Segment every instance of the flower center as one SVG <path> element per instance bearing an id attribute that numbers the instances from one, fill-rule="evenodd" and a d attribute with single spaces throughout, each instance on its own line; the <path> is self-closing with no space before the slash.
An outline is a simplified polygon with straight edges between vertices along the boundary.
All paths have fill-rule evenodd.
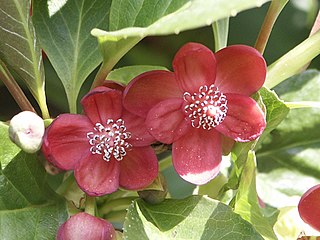
<path id="1" fill-rule="evenodd" d="M 123 120 L 119 118 L 116 122 L 112 119 L 108 119 L 105 125 L 103 125 L 100 123 L 96 123 L 94 129 L 93 127 L 94 132 L 87 132 L 87 138 L 89 139 L 89 143 L 91 146 L 89 151 L 93 154 L 98 154 L 103 155 L 103 159 L 108 162 L 112 156 L 118 161 L 122 160 L 125 155 L 126 155 L 126 151 L 130 149 L 132 145 L 126 141 L 131 137 L 131 133 L 127 131 Z"/>
<path id="2" fill-rule="evenodd" d="M 213 84 L 209 86 L 204 85 L 200 87 L 198 92 L 193 93 L 192 96 L 189 92 L 185 92 L 183 96 L 187 104 L 185 107 L 185 112 L 191 120 L 192 126 L 196 128 L 201 128 L 209 130 L 217 126 L 222 123 L 226 116 L 228 108 L 227 105 L 227 99 L 225 95 L 221 92 L 220 92 L 218 88 Z"/>

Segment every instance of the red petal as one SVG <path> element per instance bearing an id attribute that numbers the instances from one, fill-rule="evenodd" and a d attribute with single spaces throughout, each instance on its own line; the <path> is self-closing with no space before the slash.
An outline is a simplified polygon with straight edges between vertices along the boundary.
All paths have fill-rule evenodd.
<path id="1" fill-rule="evenodd" d="M 57 117 L 46 130 L 44 137 L 42 148 L 42 151 L 47 160 L 53 164 L 61 169 L 65 170 L 69 170 L 74 169 L 75 164 L 80 160 L 83 156 L 88 154 L 90 147 L 87 137 L 87 132 L 92 131 L 93 126 L 89 119 L 85 116 L 81 115 L 69 114 L 62 114 Z"/>
<path id="2" fill-rule="evenodd" d="M 120 175 L 120 186 L 126 189 L 131 190 L 135 190 L 142 189 L 152 183 L 155 178 L 157 177 L 158 173 L 158 161 L 153 149 L 150 147 L 139 147 L 137 148 L 133 148 L 127 152 L 127 154 L 124 159 L 120 161 L 120 168 L 121 166 Z"/>
<path id="3" fill-rule="evenodd" d="M 90 196 L 99 196 L 107 194 L 114 192 L 118 189 L 119 185 L 119 181 L 120 165 L 115 159 L 111 158 L 109 162 L 103 160 L 101 155 L 96 155 L 90 154 L 83 159 L 82 159 L 76 167 L 74 172 L 76 180 L 80 188 Z"/>
<path id="4" fill-rule="evenodd" d="M 83 212 L 82 212 L 73 216 L 60 227 L 57 236 L 57 240 L 85 239 L 97 239 L 110 240 L 114 239 L 115 231 L 112 224 L 103 219 L 98 218 Z"/>
<path id="5" fill-rule="evenodd" d="M 131 113 L 125 109 L 123 109 L 122 118 L 124 121 L 128 131 L 131 133 L 131 137 L 129 140 L 130 144 L 134 146 L 148 146 L 156 141 L 155 140 L 155 139 L 147 130 L 145 122 L 145 119 Z"/>
<path id="6" fill-rule="evenodd" d="M 174 74 L 172 72 L 161 70 L 156 70 L 144 73 L 138 76 L 131 81 L 127 87 L 124 92 L 124 107 L 131 112 L 142 117 L 146 117 L 147 114 L 150 109 L 159 102 L 164 100 L 170 98 L 182 97 L 183 94 L 178 87 L 174 78 Z"/>
<path id="7" fill-rule="evenodd" d="M 122 92 L 124 91 L 125 87 L 125 85 L 121 83 L 110 80 L 105 80 L 102 85 L 109 88 L 121 91 Z"/>
<path id="8" fill-rule="evenodd" d="M 221 137 L 222 147 L 222 151 L 224 156 L 227 156 L 231 151 L 233 147 L 235 142 L 234 140 L 223 135 Z"/>
<path id="9" fill-rule="evenodd" d="M 264 83 L 266 75 L 266 64 L 264 59 L 260 53 L 255 49 L 251 47 L 242 45 L 234 45 L 223 49 L 219 51 L 215 54 L 217 61 L 217 72 L 215 84 L 222 92 L 227 93 L 236 93 L 243 94 L 249 96 L 261 88 Z"/>
<path id="10" fill-rule="evenodd" d="M 92 122 L 94 124 L 99 122 L 103 124 L 109 119 L 117 120 L 121 117 L 122 107 L 122 95 L 120 91 L 112 89 L 107 88 L 102 86 L 103 87 L 98 87 L 94 89 L 82 98 L 81 103 L 83 107 L 85 113 Z"/>
<path id="11" fill-rule="evenodd" d="M 170 144 L 178 139 L 185 134 L 187 130 L 191 127 L 191 124 L 185 116 L 183 110 L 183 106 L 184 100 L 180 98 L 179 99 L 175 98 L 176 99 L 169 99 L 161 102 L 154 106 L 149 112 L 147 116 L 146 122 L 149 132 L 159 141 L 168 144 Z"/>
<path id="12" fill-rule="evenodd" d="M 214 55 L 212 51 L 208 48 L 203 45 L 196 43 L 187 43 L 178 51 L 174 58 L 173 63 L 173 67 L 177 81 L 179 86 L 182 91 L 186 91 L 190 93 L 198 92 L 200 86 L 205 85 L 209 86 L 214 83 L 216 74 L 216 60 Z"/>
<path id="13" fill-rule="evenodd" d="M 235 94 L 228 93 L 230 94 L 226 94 L 227 99 L 227 103 L 228 109 L 226 117 L 222 123 L 215 128 L 224 135 L 235 140 L 239 142 L 246 142 L 251 141 L 259 137 L 262 133 L 266 126 L 265 116 L 261 109 L 255 101 L 251 98 L 246 96 Z"/>
<path id="14" fill-rule="evenodd" d="M 208 130 L 192 128 L 191 127 L 190 131 L 176 142 L 174 142 L 172 148 L 173 164 L 175 169 L 180 176 L 187 181 L 191 183 L 199 185 L 204 184 L 208 182 L 214 178 L 219 172 L 220 167 L 220 163 L 222 159 L 222 153 L 220 135 L 217 131 L 213 130 L 208 131 Z"/>
<path id="15" fill-rule="evenodd" d="M 316 185 L 303 194 L 298 205 L 298 209 L 300 216 L 304 222 L 305 222 L 315 229 L 319 231 L 320 231 L 320 185 Z"/>

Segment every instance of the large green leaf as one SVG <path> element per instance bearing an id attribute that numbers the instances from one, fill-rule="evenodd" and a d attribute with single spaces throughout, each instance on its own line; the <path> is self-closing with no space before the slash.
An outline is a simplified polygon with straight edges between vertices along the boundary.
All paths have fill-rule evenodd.
<path id="1" fill-rule="evenodd" d="M 215 21 L 232 16 L 243 10 L 260 6 L 269 0 L 231 0 L 227 1 L 223 0 L 174 0 L 152 1 L 143 0 L 135 1 L 126 0 L 120 1 L 112 1 L 110 13 L 110 21 L 109 28 L 105 31 L 97 28 L 92 30 L 92 34 L 97 37 L 104 57 L 104 62 L 100 72 L 96 80 L 97 84 L 101 83 L 109 72 L 122 56 L 126 53 L 144 37 L 152 35 L 160 35 L 177 34 L 182 31 L 210 25 Z"/>
<path id="2" fill-rule="evenodd" d="M 10 1 L 4 0 L 0 0 L 0 39 L 1 37 L 0 46 L 0 57 L 15 73 L 19 75 L 26 84 L 38 102 L 43 113 L 44 117 L 49 117 L 47 110 L 45 93 L 44 88 L 44 72 L 41 51 L 30 16 L 30 0 L 14 0 Z"/>
<path id="3" fill-rule="evenodd" d="M 1 123 L 0 128 L 0 135 L 5 137 L 1 139 L 1 145 L 6 147 L 0 150 L 1 157 L 0 162 L 1 167 L 0 170 L 0 227 L 1 239 L 15 240 L 18 239 L 54 239 L 56 233 L 59 226 L 67 219 L 66 203 L 55 194 L 46 183 L 47 175 L 44 170 L 42 165 L 34 154 L 28 154 L 21 151 L 14 147 L 10 141 L 5 135 L 5 130 L 8 131 L 8 127 Z"/>
<path id="4" fill-rule="evenodd" d="M 257 153 L 259 175 L 258 173 L 258 181 L 259 193 L 264 201 L 273 206 L 281 207 L 286 206 L 291 204 L 296 205 L 299 198 L 307 189 L 319 182 L 320 178 L 320 166 L 319 162 L 320 148 L 320 114 L 319 109 L 307 108 L 302 109 L 295 109 L 291 110 L 287 118 L 272 132 L 270 137 L 266 139 Z M 284 101 L 304 101 L 308 100 L 315 101 L 320 101 L 320 75 L 318 71 L 311 70 L 287 80 L 278 86 L 276 90 Z"/>
<path id="5" fill-rule="evenodd" d="M 239 215 L 234 213 L 231 208 L 215 200 L 200 196 L 193 196 L 180 200 L 168 199 L 159 204 L 153 205 L 147 203 L 140 199 L 136 201 L 130 206 L 124 226 L 124 235 L 126 239 L 160 239 L 164 240 L 168 239 L 227 239 L 225 240 L 233 239 L 254 240 L 263 239 L 254 229 L 249 223 L 242 219 Z"/>
<path id="6" fill-rule="evenodd" d="M 82 84 L 88 76 L 98 65 L 101 61 L 101 57 L 98 50 L 98 46 L 95 38 L 90 35 L 91 29 L 95 27 L 104 28 L 108 26 L 108 19 L 111 0 L 102 1 L 96 0 L 67 0 L 63 1 L 59 0 L 34 0 L 33 16 L 34 24 L 41 43 L 41 46 L 48 56 L 63 84 L 67 95 L 71 112 L 76 112 L 76 103 L 78 94 Z"/>
<path id="7" fill-rule="evenodd" d="M 239 214 L 246 220 L 251 223 L 260 234 L 266 239 L 278 239 L 272 229 L 272 227 L 269 223 L 267 219 L 263 216 L 258 203 L 258 198 L 256 190 L 256 176 L 255 172 L 256 170 L 255 161 L 255 157 L 254 152 L 250 151 L 248 154 L 248 158 L 246 164 L 242 173 L 240 182 L 238 190 L 236 197 L 235 206 L 235 212 Z"/>

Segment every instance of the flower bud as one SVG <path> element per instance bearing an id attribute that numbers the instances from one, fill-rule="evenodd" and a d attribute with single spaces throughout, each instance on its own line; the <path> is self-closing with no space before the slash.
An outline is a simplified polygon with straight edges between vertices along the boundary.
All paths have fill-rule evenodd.
<path id="1" fill-rule="evenodd" d="M 160 173 L 158 177 L 155 179 L 153 183 L 143 190 L 138 192 L 139 197 L 143 199 L 147 202 L 153 204 L 157 204 L 162 202 L 165 198 L 168 192 L 167 185 L 166 181 L 163 175 Z"/>
<path id="2" fill-rule="evenodd" d="M 116 234 L 115 230 L 112 225 L 112 224 L 103 219 L 98 218 L 84 212 L 82 212 L 73 216 L 62 225 L 60 227 L 57 235 L 56 240 L 76 240 L 80 239 L 91 240 L 109 240 L 116 239 Z"/>
<path id="3" fill-rule="evenodd" d="M 12 141 L 23 150 L 28 153 L 33 153 L 39 150 L 41 146 L 42 142 L 42 138 L 44 134 L 45 129 L 43 119 L 36 114 L 32 112 L 28 111 L 23 111 L 12 118 L 10 122 L 9 131 L 9 136 Z"/>

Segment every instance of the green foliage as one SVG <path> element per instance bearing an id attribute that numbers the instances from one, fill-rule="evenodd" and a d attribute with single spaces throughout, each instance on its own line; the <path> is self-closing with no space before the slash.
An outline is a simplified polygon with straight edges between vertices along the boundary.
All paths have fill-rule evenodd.
<path id="1" fill-rule="evenodd" d="M 251 223 L 260 234 L 266 239 L 278 239 L 272 229 L 272 227 L 266 218 L 263 216 L 259 206 L 258 200 L 258 196 L 256 190 L 256 176 L 255 172 L 256 170 L 255 161 L 255 157 L 254 152 L 250 151 L 248 154 L 248 158 L 246 164 L 242 173 L 240 182 L 235 202 L 235 207 L 234 211 L 242 216 L 241 217 Z"/>
<path id="2" fill-rule="evenodd" d="M 0 3 L 1 8 L 0 15 L 0 57 L 26 84 L 38 103 L 43 113 L 44 117 L 49 117 L 48 110 L 47 110 L 45 93 L 44 88 L 44 72 L 41 51 L 38 40 L 35 33 L 31 18 L 29 15 L 30 7 L 30 1 L 26 0 L 15 0 L 11 1 L 1 0 Z"/>
<path id="3" fill-rule="evenodd" d="M 287 118 L 271 133 L 270 137 L 266 138 L 261 149 L 257 150 L 258 168 L 259 172 L 258 176 L 258 180 L 259 185 L 263 191 L 261 191 L 261 197 L 270 205 L 279 207 L 290 204 L 296 204 L 297 199 L 309 188 L 319 182 L 320 174 L 319 160 L 316 156 L 320 155 L 320 134 L 319 130 L 320 124 L 320 114 L 317 108 L 304 108 L 302 109 L 295 109 L 291 110 Z M 320 89 L 320 76 L 318 71 L 311 70 L 291 78 L 279 85 L 276 90 L 284 101 L 301 101 L 305 100 L 320 101 L 319 93 Z"/>
<path id="4" fill-rule="evenodd" d="M 90 73 L 96 68 L 101 61 L 101 57 L 98 50 L 95 38 L 89 35 L 92 28 L 97 27 L 103 28 L 108 26 L 109 8 L 112 1 L 103 1 L 77 0 L 63 1 L 57 0 L 51 1 L 35 0 L 33 4 L 33 19 L 37 33 L 39 37 L 42 47 L 48 56 L 52 64 L 63 84 L 67 95 L 71 112 L 76 112 L 76 102 L 81 86 Z"/>
<path id="5" fill-rule="evenodd" d="M 239 215 L 234 213 L 231 208 L 215 200 L 200 196 L 193 196 L 180 200 L 168 199 L 159 204 L 153 205 L 146 203 L 142 200 L 137 200 L 130 206 L 124 226 L 124 235 L 126 239 L 202 239 L 241 239 L 246 240 L 250 239 L 254 240 L 263 239 L 248 222 L 244 221 Z"/>
<path id="6" fill-rule="evenodd" d="M 8 131 L 8 125 L 7 125 L 2 122 L 0 122 L 0 137 L 1 141 L 0 148 L 0 157 L 1 155 L 0 164 L 1 168 L 4 169 L 10 162 L 20 151 L 21 149 L 14 144 L 9 138 Z"/>
<path id="7" fill-rule="evenodd" d="M 5 158 L 1 158 L 0 179 L 0 227 L 1 239 L 15 240 L 16 239 L 53 239 L 59 226 L 65 221 L 67 217 L 66 206 L 65 202 L 52 191 L 46 182 L 47 175 L 44 170 L 42 165 L 34 154 L 28 154 L 21 151 L 5 136 L 1 142 L 4 147 L 0 152 L 1 156 L 5 156 Z M 7 126 L 1 123 L 0 128 L 0 135 L 4 135 L 4 132 L 9 130 Z"/>

